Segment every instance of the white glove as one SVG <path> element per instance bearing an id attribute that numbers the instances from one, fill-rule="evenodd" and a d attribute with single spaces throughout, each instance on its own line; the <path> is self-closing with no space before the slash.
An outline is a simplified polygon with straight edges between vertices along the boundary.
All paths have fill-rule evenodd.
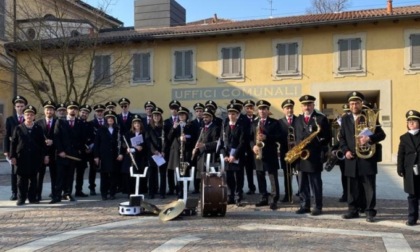
<path id="1" fill-rule="evenodd" d="M 131 148 L 129 149 L 130 153 L 134 153 L 135 152 L 135 148 Z"/>

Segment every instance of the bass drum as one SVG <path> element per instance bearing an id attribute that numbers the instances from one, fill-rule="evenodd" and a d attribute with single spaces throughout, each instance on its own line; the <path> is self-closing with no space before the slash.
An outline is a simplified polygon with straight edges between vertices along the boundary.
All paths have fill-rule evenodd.
<path id="1" fill-rule="evenodd" d="M 201 191 L 202 195 L 201 200 L 201 213 L 202 217 L 214 216 L 218 216 L 222 217 L 226 215 L 227 201 L 227 195 L 226 174 L 223 172 L 219 173 L 202 173 L 202 186 Z"/>

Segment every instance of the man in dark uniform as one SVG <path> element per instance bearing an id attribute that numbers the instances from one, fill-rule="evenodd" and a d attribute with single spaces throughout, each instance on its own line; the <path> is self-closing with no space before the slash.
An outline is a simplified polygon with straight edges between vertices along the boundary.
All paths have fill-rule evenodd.
<path id="1" fill-rule="evenodd" d="M 51 101 L 47 101 L 43 103 L 44 111 L 44 118 L 39 119 L 35 123 L 41 127 L 43 131 L 45 144 L 46 148 L 46 152 L 49 158 L 49 162 L 48 165 L 44 164 L 40 169 L 38 174 L 37 187 L 37 191 L 36 196 L 38 201 L 42 200 L 43 181 L 45 174 L 47 165 L 49 168 L 50 177 L 51 185 L 51 192 L 54 192 L 57 174 L 57 170 L 56 166 L 55 155 L 56 150 L 54 142 L 54 128 L 57 121 L 55 114 L 56 104 Z"/>
<path id="2" fill-rule="evenodd" d="M 224 145 L 222 151 L 226 165 L 226 174 L 227 184 L 229 188 L 229 195 L 228 204 L 240 203 L 243 197 L 244 171 L 243 167 L 245 160 L 245 147 L 249 140 L 249 134 L 245 131 L 247 130 L 246 121 L 242 120 L 238 120 L 242 107 L 242 106 L 231 103 L 227 106 L 228 116 L 228 121 L 225 125 L 224 134 Z"/>
<path id="3" fill-rule="evenodd" d="M 59 119 L 54 130 L 54 136 L 57 152 L 56 161 L 57 159 L 57 175 L 56 190 L 53 194 L 53 198 L 51 204 L 56 203 L 61 201 L 61 193 L 64 200 L 75 201 L 71 194 L 72 194 L 72 190 L 75 170 L 79 164 L 81 158 L 81 154 L 85 149 L 85 139 L 83 129 L 83 123 L 76 117 L 79 109 L 79 104 L 75 101 L 71 101 L 67 106 L 67 116 L 66 120 Z"/>
<path id="4" fill-rule="evenodd" d="M 204 125 L 203 120 L 203 114 L 205 106 L 205 105 L 199 102 L 193 105 L 193 107 L 195 114 L 195 119 L 191 121 L 192 128 L 195 132 L 194 134 L 195 138 L 191 141 L 195 144 L 197 141 L 200 134 L 201 130 Z M 200 179 L 200 178 L 196 176 L 197 174 L 198 173 L 194 174 L 194 191 L 191 193 L 195 194 L 199 193 Z M 191 166 L 196 167 L 197 167 L 197 157 L 195 157 L 191 162 Z"/>
<path id="5" fill-rule="evenodd" d="M 146 117 L 142 119 L 143 124 L 147 130 L 150 125 L 150 123 L 152 120 L 152 112 L 156 105 L 153 101 L 146 101 L 144 105 L 144 108 L 146 113 Z"/>
<path id="6" fill-rule="evenodd" d="M 130 130 L 134 114 L 129 111 L 130 107 L 130 100 L 127 98 L 121 98 L 118 102 L 122 110 L 122 112 L 121 113 L 117 115 L 117 122 L 118 122 L 121 134 L 124 135 Z"/>
<path id="7" fill-rule="evenodd" d="M 40 126 L 34 123 L 36 110 L 32 105 L 27 105 L 23 111 L 24 113 L 25 121 L 15 128 L 12 138 L 10 150 L 10 157 L 12 165 L 16 166 L 18 193 L 17 206 L 25 204 L 26 199 L 29 199 L 29 203 L 38 204 L 39 202 L 36 197 L 37 183 L 37 174 L 43 164 L 48 164 L 49 160 L 44 143 L 44 135 Z"/>
<path id="8" fill-rule="evenodd" d="M 178 122 L 178 111 L 181 104 L 180 102 L 176 100 L 172 100 L 169 104 L 170 113 L 170 117 L 164 121 L 165 143 L 165 149 L 164 151 L 166 160 L 168 160 L 170 155 L 170 148 L 172 145 L 172 141 L 169 141 L 168 138 L 169 131 L 170 131 L 174 124 Z M 174 195 L 175 193 L 176 188 L 175 183 L 175 167 L 169 167 L 169 164 L 167 167 L 167 173 L 169 192 L 168 190 L 167 195 Z"/>
<path id="9" fill-rule="evenodd" d="M 265 175 L 266 171 L 268 174 L 271 187 L 271 195 L 272 199 L 270 205 L 270 209 L 274 210 L 277 209 L 277 203 L 279 199 L 280 193 L 278 178 L 278 174 L 279 164 L 277 154 L 277 146 L 276 142 L 280 141 L 280 133 L 278 120 L 269 117 L 270 109 L 271 104 L 267 101 L 263 100 L 259 100 L 256 104 L 258 111 L 258 119 L 254 120 L 251 130 L 251 134 L 250 145 L 256 155 L 255 162 L 259 191 L 262 197 L 260 202 L 256 203 L 257 207 L 269 205 L 269 194 L 267 191 L 267 187 Z"/>
<path id="10" fill-rule="evenodd" d="M 80 106 L 79 115 L 79 119 L 81 122 L 84 129 L 83 129 L 85 136 L 85 143 L 84 148 L 81 154 L 81 158 L 82 160 L 79 164 L 76 170 L 76 174 L 75 197 L 88 197 L 88 195 L 83 192 L 84 174 L 87 167 L 88 162 L 93 159 L 93 155 L 92 148 L 94 144 L 94 139 L 95 137 L 94 132 L 94 128 L 92 123 L 87 121 L 88 117 L 92 110 L 91 106 L 87 104 Z"/>
<path id="11" fill-rule="evenodd" d="M 67 108 L 65 103 L 59 103 L 58 105 L 57 103 L 56 110 L 56 115 L 57 119 L 61 119 L 66 120 L 67 112 Z"/>
<path id="12" fill-rule="evenodd" d="M 22 96 L 16 96 L 12 101 L 16 114 L 7 118 L 6 121 L 6 134 L 4 137 L 4 156 L 9 159 L 10 155 L 11 138 L 13 134 L 14 129 L 20 124 L 24 122 L 23 110 L 27 104 L 27 100 Z M 9 200 L 17 200 L 17 177 L 14 165 L 11 165 L 11 184 L 12 194 Z"/>
<path id="13" fill-rule="evenodd" d="M 298 214 L 310 213 L 315 216 L 322 214 L 323 200 L 322 183 L 321 172 L 322 174 L 325 151 L 328 147 L 329 142 L 331 138 L 331 134 L 328 119 L 322 114 L 315 111 L 315 103 L 316 98 L 310 95 L 303 95 L 299 100 L 302 105 L 302 109 L 303 113 L 296 120 L 295 128 L 296 140 L 296 146 L 311 136 L 314 136 L 306 146 L 305 148 L 310 152 L 309 157 L 305 159 L 299 158 L 296 162 L 296 169 L 300 172 L 298 173 L 299 183 L 300 209 L 295 212 Z M 310 210 L 311 202 L 311 189 L 312 189 L 315 201 L 315 205 L 311 212 Z"/>
<path id="14" fill-rule="evenodd" d="M 205 108 L 208 108 L 213 110 L 214 117 L 213 118 L 214 122 L 219 126 L 217 127 L 222 127 L 223 121 L 224 120 L 220 118 L 215 116 L 216 112 L 218 108 L 217 104 L 212 100 L 207 100 L 205 104 Z"/>
<path id="15" fill-rule="evenodd" d="M 371 157 L 356 146 L 372 146 L 385 139 L 386 135 L 380 126 L 377 122 L 366 122 L 368 111 L 362 111 L 362 103 L 364 96 L 359 92 L 355 91 L 348 94 L 348 100 L 351 114 L 343 116 L 341 124 L 340 135 L 340 147 L 345 155 L 345 174 L 348 180 L 348 195 L 347 199 L 348 207 L 348 212 L 342 216 L 345 219 L 355 218 L 359 217 L 360 199 L 364 193 L 366 206 L 365 212 L 367 222 L 373 222 L 376 215 L 376 185 L 377 163 L 381 155 L 379 148 Z M 372 124 L 377 126 L 367 132 L 355 132 L 356 125 L 359 121 L 363 124 Z M 363 186 L 364 191 L 360 190 L 360 186 Z"/>
<path id="16" fill-rule="evenodd" d="M 106 103 L 105 102 L 105 106 L 107 111 L 110 110 L 114 112 L 115 112 L 117 104 L 115 102 L 111 101 L 110 101 Z"/>
<path id="17" fill-rule="evenodd" d="M 286 163 L 284 159 L 286 154 L 292 146 L 294 141 L 295 135 L 294 131 L 295 127 L 295 123 L 297 118 L 294 114 L 294 108 L 295 102 L 290 99 L 286 99 L 281 105 L 283 112 L 285 116 L 279 120 L 281 132 L 280 148 L 280 152 L 281 168 L 283 169 L 285 194 L 281 202 L 293 202 L 293 188 L 292 184 L 293 170 L 295 169 L 294 164 L 290 164 Z"/>
<path id="18" fill-rule="evenodd" d="M 345 161 L 343 160 L 337 160 L 337 166 L 338 164 L 340 169 L 341 175 L 341 181 L 343 193 L 342 194 L 338 201 L 341 202 L 347 202 L 347 194 L 348 196 L 347 189 L 347 178 L 345 175 Z M 336 123 L 338 124 L 338 132 L 339 132 L 341 125 L 341 121 L 342 117 L 346 114 L 351 113 L 348 104 L 343 104 L 342 106 L 343 112 L 343 114 L 338 118 Z M 339 149 L 339 135 L 338 133 L 332 141 L 337 143 L 333 145 L 332 149 Z M 365 208 L 364 206 L 363 211 Z"/>
<path id="19" fill-rule="evenodd" d="M 245 150 L 245 160 L 244 164 L 245 166 L 245 170 L 249 191 L 245 194 L 249 195 L 253 195 L 256 191 L 256 187 L 254 181 L 255 160 L 255 156 L 253 152 L 252 148 L 250 145 L 246 145 Z M 244 103 L 245 116 L 246 116 L 247 126 L 246 132 L 248 135 L 248 139 L 250 139 L 252 125 L 254 120 L 257 116 L 254 113 L 255 102 L 251 100 L 245 100 Z"/>

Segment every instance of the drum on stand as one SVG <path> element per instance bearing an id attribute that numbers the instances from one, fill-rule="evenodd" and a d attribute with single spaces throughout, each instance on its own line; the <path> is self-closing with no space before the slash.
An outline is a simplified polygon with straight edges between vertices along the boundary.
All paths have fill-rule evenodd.
<path id="1" fill-rule="evenodd" d="M 213 216 L 219 216 L 223 217 L 226 213 L 227 203 L 227 196 L 226 173 L 224 172 L 206 172 L 202 174 L 202 186 L 201 191 L 202 195 L 201 202 L 201 213 L 202 217 Z"/>

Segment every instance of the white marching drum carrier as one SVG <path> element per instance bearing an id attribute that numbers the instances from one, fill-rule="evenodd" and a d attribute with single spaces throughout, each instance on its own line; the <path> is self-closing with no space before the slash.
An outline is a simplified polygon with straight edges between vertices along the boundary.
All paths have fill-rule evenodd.
<path id="1" fill-rule="evenodd" d="M 122 215 L 132 216 L 139 215 L 143 212 L 144 212 L 144 208 L 141 207 L 141 204 L 144 199 L 144 195 L 140 194 L 139 195 L 140 179 L 146 177 L 147 172 L 149 167 L 145 167 L 143 174 L 134 174 L 133 170 L 133 166 L 131 166 L 130 169 L 130 173 L 131 177 L 135 177 L 136 179 L 136 183 L 135 194 L 130 195 L 130 201 L 123 202 L 119 204 L 119 214 Z"/>

